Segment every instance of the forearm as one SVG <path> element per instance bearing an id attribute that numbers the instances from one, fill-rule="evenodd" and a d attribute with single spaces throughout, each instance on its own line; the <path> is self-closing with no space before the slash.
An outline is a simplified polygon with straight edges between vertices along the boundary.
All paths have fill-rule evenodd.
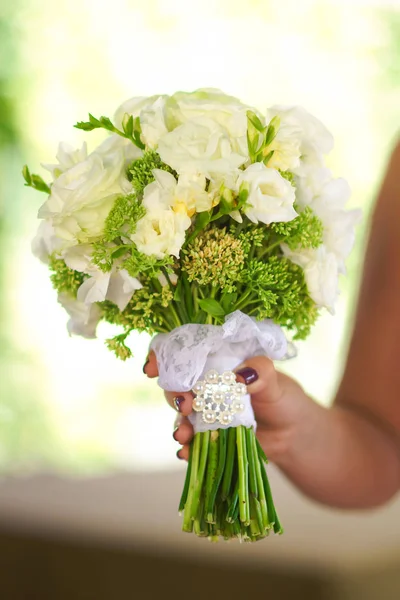
<path id="1" fill-rule="evenodd" d="M 390 499 L 400 489 L 400 456 L 398 440 L 372 419 L 342 404 L 329 409 L 320 406 L 304 394 L 300 401 L 304 404 L 297 412 L 302 414 L 300 422 L 286 433 L 286 443 L 277 446 L 278 450 L 272 458 L 277 465 L 295 485 L 308 496 L 320 502 L 342 508 L 366 508 L 379 505 Z"/>

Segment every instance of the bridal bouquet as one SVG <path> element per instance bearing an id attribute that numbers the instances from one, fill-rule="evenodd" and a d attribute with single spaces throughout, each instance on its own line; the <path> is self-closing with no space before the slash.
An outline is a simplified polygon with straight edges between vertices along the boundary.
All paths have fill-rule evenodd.
<path id="1" fill-rule="evenodd" d="M 193 391 L 193 412 L 190 418 L 195 430 L 180 508 L 184 530 L 214 540 L 220 537 L 257 541 L 272 531 L 283 532 L 273 502 L 264 463 L 268 461 L 255 436 L 256 426 L 246 385 L 237 382 L 233 370 L 246 359 L 261 353 L 278 360 L 288 355 L 287 337 L 305 339 L 323 307 L 332 312 L 338 292 L 338 275 L 345 272 L 345 260 L 353 244 L 357 212 L 343 209 L 350 192 L 345 180 L 333 178 L 323 159 L 333 146 L 332 136 L 317 119 L 300 107 L 274 106 L 264 114 L 215 89 L 202 89 L 195 92 L 130 99 L 117 110 L 113 119 L 92 116 L 75 126 L 86 132 L 103 127 L 109 134 L 103 143 L 88 154 L 86 143 L 76 150 L 64 143 L 59 146 L 56 164 L 42 165 L 50 172 L 49 184 L 24 166 L 25 184 L 45 193 L 47 197 L 39 212 L 40 226 L 32 247 L 35 254 L 49 265 L 51 280 L 63 307 L 69 313 L 68 332 L 92 338 L 101 319 L 120 328 L 105 344 L 122 360 L 130 358 L 129 335 L 133 330 L 154 334 L 151 346 L 157 357 L 160 385 L 168 391 Z"/>

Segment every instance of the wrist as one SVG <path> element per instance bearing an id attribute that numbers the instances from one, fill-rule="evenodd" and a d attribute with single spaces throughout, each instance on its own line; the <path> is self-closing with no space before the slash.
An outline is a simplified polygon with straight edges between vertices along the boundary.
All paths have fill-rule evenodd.
<path id="1" fill-rule="evenodd" d="M 333 416 L 329 410 L 319 404 L 299 388 L 298 393 L 282 398 L 281 413 L 280 421 L 273 428 L 269 427 L 263 433 L 269 450 L 268 457 L 282 470 L 296 469 L 298 465 L 308 459 L 309 455 L 320 452 L 326 437 L 331 435 Z"/>

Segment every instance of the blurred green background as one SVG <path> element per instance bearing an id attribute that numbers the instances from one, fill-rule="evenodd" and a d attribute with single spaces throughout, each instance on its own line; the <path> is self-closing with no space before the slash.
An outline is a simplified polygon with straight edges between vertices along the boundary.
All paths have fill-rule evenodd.
<path id="1" fill-rule="evenodd" d="M 30 255 L 30 241 L 37 227 L 36 213 L 42 199 L 38 193 L 24 187 L 20 171 L 25 162 L 33 171 L 45 175 L 39 164 L 53 162 L 59 140 L 80 146 L 86 134 L 73 129 L 74 122 L 84 119 L 88 113 L 111 115 L 126 97 L 216 86 L 261 109 L 274 103 L 300 104 L 320 118 L 333 133 L 337 144 L 328 161 L 336 176 L 346 177 L 353 191 L 350 207 L 362 207 L 365 219 L 358 229 L 356 247 L 348 263 L 348 277 L 340 282 L 342 291 L 335 316 L 323 315 L 309 340 L 299 345 L 299 357 L 281 367 L 295 376 L 318 401 L 327 404 L 332 400 L 342 367 L 351 328 L 369 215 L 389 156 L 400 129 L 400 3 L 381 0 L 337 1 L 196 0 L 118 0 L 100 2 L 95 0 L 13 0 L 0 0 L 0 467 L 3 473 L 51 469 L 83 475 L 125 468 L 143 469 L 174 468 L 176 447 L 171 438 L 174 414 L 165 404 L 156 383 L 147 381 L 141 371 L 149 339 L 143 335 L 130 340 L 136 357 L 127 363 L 119 363 L 101 341 L 111 333 L 104 326 L 96 342 L 67 337 L 65 315 L 49 282 L 46 268 Z M 95 133 L 88 137 L 89 147 L 99 141 Z"/>

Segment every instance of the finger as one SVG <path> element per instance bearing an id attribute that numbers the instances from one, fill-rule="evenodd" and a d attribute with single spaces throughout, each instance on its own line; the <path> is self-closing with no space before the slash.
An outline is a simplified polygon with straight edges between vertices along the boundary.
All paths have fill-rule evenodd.
<path id="1" fill-rule="evenodd" d="M 193 438 L 194 432 L 193 428 L 191 424 L 187 418 L 182 418 L 181 423 L 174 429 L 173 437 L 179 444 L 184 445 L 189 444 Z"/>
<path id="2" fill-rule="evenodd" d="M 156 357 L 154 352 L 150 350 L 150 352 L 145 363 L 143 367 L 143 372 L 150 378 L 154 378 L 158 376 L 158 367 Z"/>
<path id="3" fill-rule="evenodd" d="M 235 371 L 238 380 L 246 384 L 248 392 L 251 396 L 253 405 L 262 402 L 275 403 L 282 397 L 282 390 L 278 380 L 277 372 L 272 361 L 268 358 L 264 356 L 259 356 L 248 360 L 241 364 Z"/>
<path id="4" fill-rule="evenodd" d="M 189 445 L 185 445 L 177 452 L 177 456 L 180 460 L 184 460 L 188 461 L 189 457 Z"/>
<path id="5" fill-rule="evenodd" d="M 183 416 L 188 416 L 192 411 L 193 396 L 192 392 L 165 392 L 165 396 L 169 404 Z"/>

